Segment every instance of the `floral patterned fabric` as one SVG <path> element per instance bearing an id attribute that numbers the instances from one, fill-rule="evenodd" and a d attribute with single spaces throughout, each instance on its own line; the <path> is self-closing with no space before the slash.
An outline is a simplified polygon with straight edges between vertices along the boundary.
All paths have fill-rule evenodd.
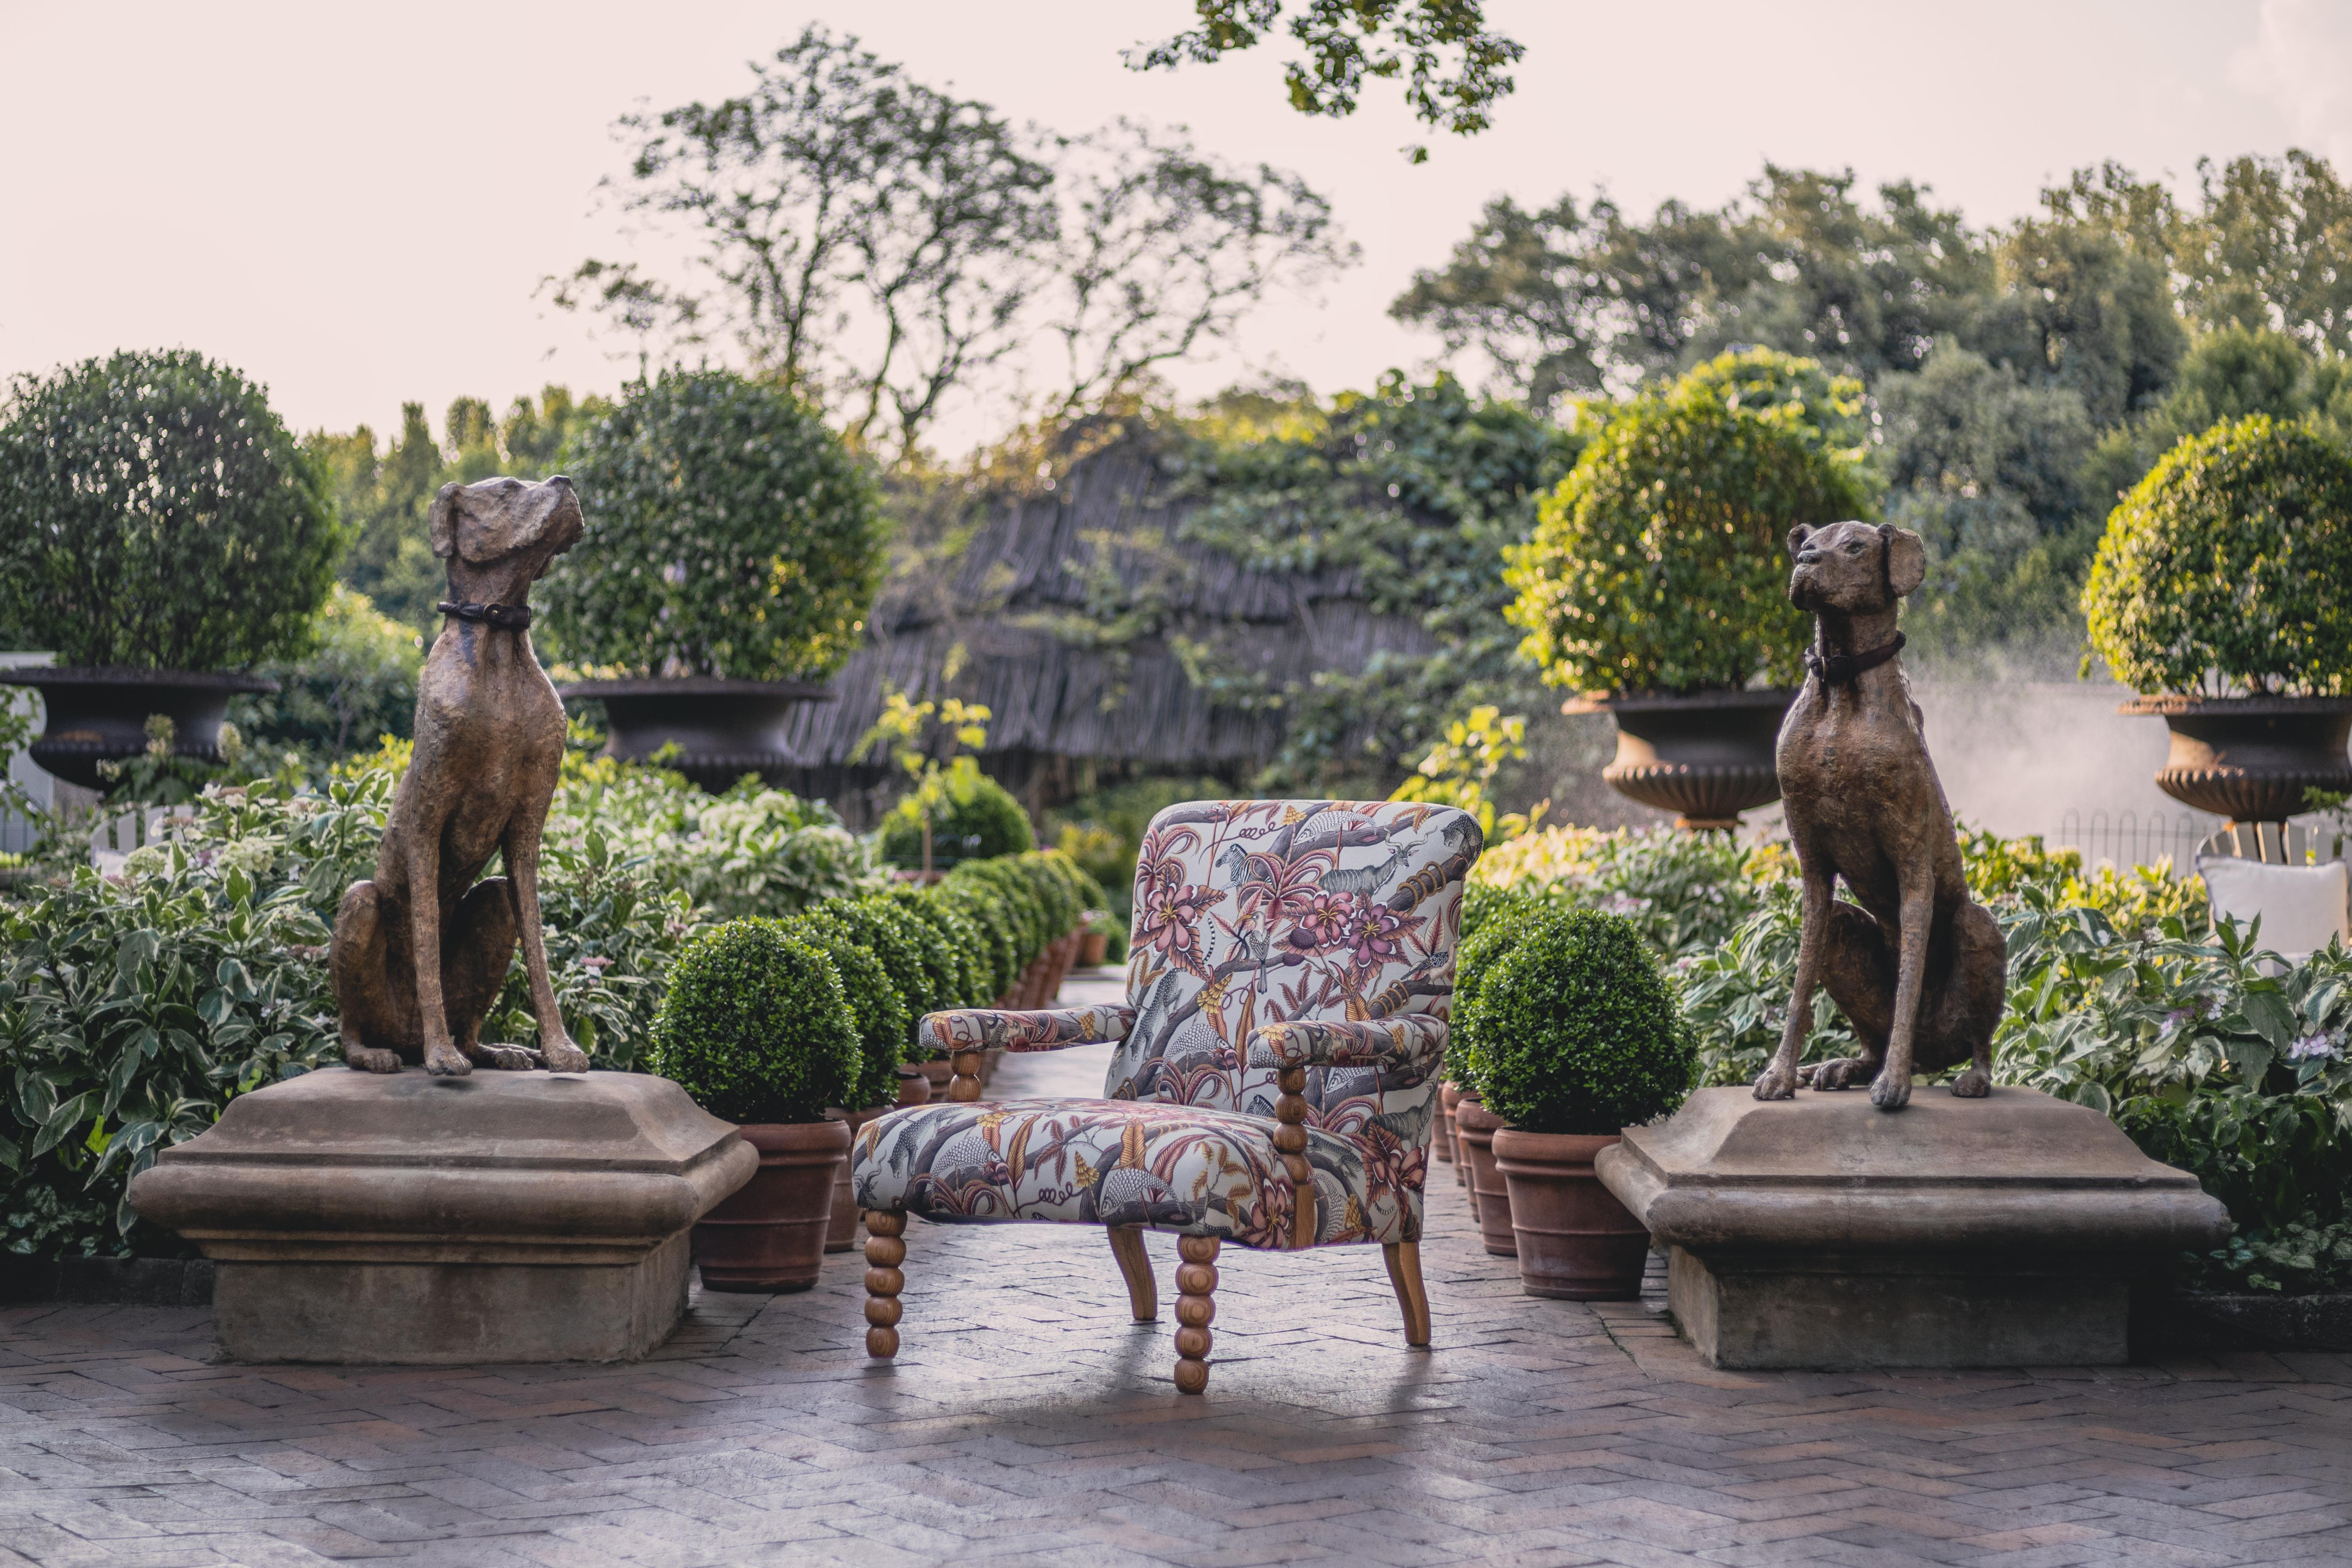
<path id="1" fill-rule="evenodd" d="M 1033 1100 L 935 1103 L 894 1111 L 861 1128 L 854 1152 L 854 1194 L 861 1208 L 902 1210 L 940 1222 L 1012 1220 L 1129 1226 L 1220 1237 L 1257 1248 L 1290 1248 L 1297 1197 L 1286 1164 L 1270 1142 L 1276 1124 L 1262 1118 L 1152 1102 Z M 1306 1156 L 1317 1195 L 1315 1245 L 1413 1239 L 1405 1205 L 1379 1195 L 1408 1180 L 1418 1190 L 1427 1150 L 1413 1151 L 1408 1168 L 1373 1169 L 1356 1141 L 1310 1129 Z"/>
<path id="2" fill-rule="evenodd" d="M 1407 1014 L 1392 1019 L 1362 1021 L 1313 1020 L 1271 1024 L 1261 1026 L 1250 1037 L 1247 1065 L 1259 1068 L 1321 1067 L 1395 1068 L 1435 1059 L 1444 1050 L 1447 1037 L 1447 1022 L 1427 1014 Z"/>
<path id="3" fill-rule="evenodd" d="M 1039 1014 L 968 1012 L 927 1018 L 926 1037 L 947 1047 L 1056 1048 L 1085 1032 L 1118 1042 L 1101 1100 L 969 1102 L 906 1109 L 869 1124 L 859 1135 L 854 1179 L 860 1205 L 956 1219 L 1031 1219 L 1149 1226 L 1272 1247 L 1294 1246 L 1292 1178 L 1270 1143 L 1281 1063 L 1307 1065 L 1307 1162 L 1318 1195 L 1314 1243 L 1416 1241 L 1453 980 L 1462 885 L 1483 844 L 1475 819 L 1455 808 L 1415 803 L 1309 801 L 1194 802 L 1164 809 L 1147 829 L 1139 860 L 1126 1008 Z"/>
<path id="4" fill-rule="evenodd" d="M 1038 1011 L 952 1010 L 926 1015 L 922 1020 L 922 1038 L 936 1053 L 999 1047 L 1013 1052 L 1048 1051 L 1082 1044 L 1123 1040 L 1136 1018 L 1134 1009 L 1118 1004 L 1084 1008 Z"/>

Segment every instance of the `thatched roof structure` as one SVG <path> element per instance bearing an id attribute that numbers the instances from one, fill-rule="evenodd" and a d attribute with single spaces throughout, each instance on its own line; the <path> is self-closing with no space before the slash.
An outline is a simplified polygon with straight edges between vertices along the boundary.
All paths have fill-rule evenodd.
<path id="1" fill-rule="evenodd" d="M 1433 641 L 1416 620 L 1368 609 L 1352 570 L 1265 571 L 1185 536 L 1184 521 L 1202 500 L 1178 492 L 1168 437 L 1132 421 L 1107 445 L 1076 460 L 1053 485 L 983 495 L 956 519 L 919 528 L 872 617 L 870 639 L 831 683 L 839 700 L 799 710 L 789 742 L 799 764 L 790 786 L 832 799 L 854 819 L 870 811 L 886 770 L 849 760 L 891 690 L 982 702 L 993 711 L 982 765 L 1024 798 L 1034 814 L 1105 779 L 1135 773 L 1211 773 L 1241 783 L 1272 759 L 1284 739 L 1283 689 L 1324 669 L 1357 673 L 1377 651 L 1424 654 Z"/>

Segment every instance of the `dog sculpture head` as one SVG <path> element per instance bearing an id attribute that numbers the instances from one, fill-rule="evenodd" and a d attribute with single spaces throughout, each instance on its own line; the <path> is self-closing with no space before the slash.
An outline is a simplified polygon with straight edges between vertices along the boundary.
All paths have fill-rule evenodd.
<path id="1" fill-rule="evenodd" d="M 579 542 L 585 529 L 581 508 L 569 478 L 557 476 L 535 484 L 511 478 L 491 478 L 470 485 L 446 484 L 439 490 L 429 513 L 429 538 L 434 555 L 451 563 L 453 583 L 466 567 L 526 567 L 519 581 L 525 584 L 542 574 L 550 562 Z"/>
<path id="2" fill-rule="evenodd" d="M 1787 595 L 1796 608 L 1813 614 L 1870 615 L 1889 611 L 1925 580 L 1924 542 L 1917 533 L 1889 525 L 1847 521 L 1819 527 L 1800 525 L 1790 531 L 1787 543 L 1795 563 Z"/>

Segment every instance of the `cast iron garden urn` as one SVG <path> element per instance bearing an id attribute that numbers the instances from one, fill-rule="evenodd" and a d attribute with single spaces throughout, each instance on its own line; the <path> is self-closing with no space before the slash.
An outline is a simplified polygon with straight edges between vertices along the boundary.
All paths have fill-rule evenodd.
<path id="1" fill-rule="evenodd" d="M 2352 760 L 2347 760 L 2347 739 L 2352 737 L 2352 696 L 2256 696 L 2221 698 L 2157 695 L 2136 698 L 2117 710 L 2124 714 L 2161 716 L 2170 731 L 2170 753 L 2155 777 L 2159 789 L 2185 804 L 2236 822 L 2281 821 L 2311 809 L 2306 795 L 2314 789 L 2338 794 L 2352 792 Z"/>
<path id="2" fill-rule="evenodd" d="M 102 763 L 123 761 L 142 754 L 150 742 L 145 728 L 152 716 L 162 715 L 173 722 L 174 753 L 209 763 L 220 763 L 219 733 L 232 696 L 278 691 L 278 682 L 257 675 L 149 668 L 30 666 L 0 670 L 0 682 L 39 689 L 47 710 L 44 732 L 28 749 L 33 761 L 53 775 L 85 788 L 102 791 L 109 786 L 98 769 Z"/>
<path id="3" fill-rule="evenodd" d="M 1740 814 L 1780 798 L 1774 752 L 1780 724 L 1796 692 L 1787 689 L 1741 689 L 1576 699 L 1563 705 L 1562 713 L 1572 715 L 1608 711 L 1617 725 L 1618 747 L 1614 759 L 1602 772 L 1602 779 L 1617 792 L 1643 805 L 1677 814 L 1675 826 L 1687 830 L 1735 828 Z"/>
<path id="4" fill-rule="evenodd" d="M 769 777 L 795 763 L 786 740 L 793 710 L 809 702 L 835 700 L 835 694 L 823 684 L 804 681 L 738 679 L 714 677 L 606 679 L 572 682 L 558 689 L 566 700 L 593 699 L 604 702 L 610 724 L 606 755 L 643 763 L 674 742 L 680 752 L 666 763 L 709 792 L 722 792 L 746 773 Z"/>

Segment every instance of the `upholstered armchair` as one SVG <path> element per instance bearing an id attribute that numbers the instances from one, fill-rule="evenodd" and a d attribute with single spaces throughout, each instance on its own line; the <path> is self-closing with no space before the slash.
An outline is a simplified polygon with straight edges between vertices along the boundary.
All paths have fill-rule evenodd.
<path id="1" fill-rule="evenodd" d="M 1423 1192 L 1454 977 L 1461 888 L 1483 845 L 1476 820 L 1455 807 L 1391 802 L 1223 801 L 1172 805 L 1154 818 L 1140 846 L 1126 1005 L 1039 1012 L 959 1011 L 927 1015 L 922 1037 L 953 1063 L 948 1100 L 899 1110 L 863 1127 L 854 1149 L 854 1192 L 866 1221 L 868 1353 L 886 1359 L 898 1352 L 908 1215 L 945 1222 L 1031 1221 L 1105 1226 L 1139 1322 L 1157 1319 L 1157 1295 L 1140 1233 L 1157 1229 L 1179 1236 L 1176 1385 L 1189 1394 L 1205 1388 L 1220 1245 L 1276 1250 L 1379 1243 L 1412 1345 L 1427 1345 L 1430 1319 L 1418 1261 Z M 1041 1051 L 1116 1041 L 1103 1099 L 982 1101 L 978 1076 L 983 1050 Z"/>

